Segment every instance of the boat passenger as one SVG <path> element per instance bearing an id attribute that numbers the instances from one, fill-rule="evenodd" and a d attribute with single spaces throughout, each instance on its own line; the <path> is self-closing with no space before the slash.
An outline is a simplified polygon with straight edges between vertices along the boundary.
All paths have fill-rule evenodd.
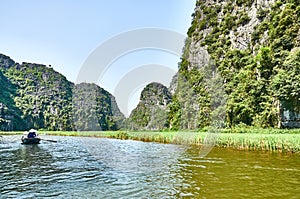
<path id="1" fill-rule="evenodd" d="M 36 132 L 32 131 L 34 132 L 29 132 L 27 137 L 30 138 L 35 138 L 36 136 Z"/>

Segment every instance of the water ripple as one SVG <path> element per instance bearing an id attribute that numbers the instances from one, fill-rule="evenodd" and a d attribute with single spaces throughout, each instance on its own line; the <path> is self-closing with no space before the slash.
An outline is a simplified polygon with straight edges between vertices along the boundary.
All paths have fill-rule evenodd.
<path id="1" fill-rule="evenodd" d="M 300 166 L 299 157 L 292 157 L 288 158 L 264 154 L 219 150 L 214 150 L 205 158 L 199 157 L 199 148 L 183 146 L 108 139 L 65 137 L 48 137 L 60 141 L 57 143 L 43 142 L 39 145 L 33 146 L 21 145 L 18 136 L 8 136 L 0 142 L 0 198 L 123 198 L 252 198 L 255 191 L 256 197 L 269 198 L 280 197 L 291 198 L 299 192 Z M 275 185 L 281 183 L 281 188 Z"/>

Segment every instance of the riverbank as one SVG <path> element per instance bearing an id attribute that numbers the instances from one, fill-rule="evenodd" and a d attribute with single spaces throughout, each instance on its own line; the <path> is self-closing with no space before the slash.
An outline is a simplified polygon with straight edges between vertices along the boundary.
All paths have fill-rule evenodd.
<path id="1" fill-rule="evenodd" d="M 278 152 L 283 152 L 300 153 L 300 130 L 281 130 L 277 129 L 271 130 L 262 130 L 254 129 L 246 131 L 241 129 L 235 129 L 234 133 L 227 130 L 222 130 L 221 133 L 193 132 L 143 132 L 109 131 L 91 131 L 85 132 L 63 131 L 39 131 L 40 135 L 71 136 L 100 137 L 104 138 L 127 139 L 149 142 L 171 143 L 176 144 L 201 145 L 205 143 L 210 143 L 214 142 L 217 147 L 238 149 L 239 150 L 256 150 Z M 0 135 L 22 134 L 22 132 L 0 132 Z"/>

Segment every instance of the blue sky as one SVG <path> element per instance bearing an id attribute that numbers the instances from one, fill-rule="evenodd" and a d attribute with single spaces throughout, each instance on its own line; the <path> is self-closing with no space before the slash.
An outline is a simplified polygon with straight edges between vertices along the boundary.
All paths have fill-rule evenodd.
<path id="1" fill-rule="evenodd" d="M 75 82 L 77 76 L 82 65 L 89 55 L 102 43 L 116 35 L 130 30 L 148 27 L 152 27 L 172 30 L 185 35 L 191 23 L 191 15 L 195 6 L 195 0 L 83 0 L 0 0 L 1 9 L 0 16 L 1 29 L 0 34 L 0 53 L 7 55 L 18 62 L 30 62 L 39 63 L 47 65 L 51 64 L 54 69 L 66 76 L 68 80 Z M 154 63 L 168 65 L 176 70 L 179 58 L 175 56 L 171 56 L 163 52 L 152 52 L 136 53 L 114 63 L 114 68 L 132 68 L 132 65 Z M 106 81 L 99 82 L 100 86 L 113 93 L 114 84 L 109 85 L 109 79 L 113 79 L 114 72 L 112 71 Z"/>

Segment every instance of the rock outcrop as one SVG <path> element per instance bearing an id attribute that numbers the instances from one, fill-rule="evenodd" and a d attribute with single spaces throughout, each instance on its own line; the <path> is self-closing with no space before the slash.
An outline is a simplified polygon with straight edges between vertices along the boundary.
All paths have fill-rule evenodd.
<path id="1" fill-rule="evenodd" d="M 136 108 L 132 112 L 129 118 L 129 124 L 128 128 L 132 129 L 153 130 L 160 130 L 168 127 L 168 111 L 167 113 L 168 105 L 172 99 L 169 90 L 163 85 L 159 83 L 149 83 L 143 90 L 141 94 L 140 101 Z"/>
<path id="2" fill-rule="evenodd" d="M 300 75 L 294 68 L 291 73 L 285 65 L 295 49 L 300 46 L 299 37 L 300 29 L 299 12 L 300 8 L 299 1 L 294 0 L 290 1 L 281 0 L 277 1 L 269 0 L 228 0 L 224 1 L 212 0 L 197 0 L 192 22 L 188 34 L 177 77 L 180 81 L 172 81 L 174 85 L 170 86 L 173 96 L 170 113 L 170 127 L 177 129 L 181 128 L 196 129 L 204 127 L 210 124 L 213 111 L 213 104 L 219 103 L 212 99 L 211 87 L 205 77 L 207 73 L 218 75 L 223 83 L 227 101 L 226 106 L 220 109 L 226 110 L 226 126 L 245 125 L 267 127 L 282 126 L 282 111 L 291 111 L 297 116 L 300 105 L 299 98 L 291 96 L 293 92 L 298 90 L 299 84 L 288 82 L 279 81 L 284 72 L 291 75 L 285 79 L 298 79 Z M 187 101 L 185 96 L 192 96 L 193 100 Z M 289 94 L 282 88 L 286 88 L 291 94 Z M 299 61 L 294 64 L 299 65 Z"/>
<path id="3" fill-rule="evenodd" d="M 275 1 L 271 0 L 197 0 L 191 26 L 187 32 L 188 36 L 186 40 L 178 72 L 174 77 L 169 87 L 169 91 L 172 97 L 166 107 L 158 108 L 156 102 L 160 101 L 156 97 L 157 93 L 149 92 L 152 85 L 148 85 L 142 93 L 140 102 L 129 118 L 134 129 L 162 129 L 167 128 L 175 130 L 182 129 L 198 129 L 213 125 L 217 127 L 232 127 L 237 125 L 246 126 L 271 127 L 298 127 L 300 123 L 300 84 L 296 82 L 300 79 L 300 61 L 298 50 L 300 43 L 300 8 L 299 1 L 295 0 L 288 1 L 284 0 Z M 161 122 L 158 126 L 155 118 L 167 118 L 167 122 Z"/>
<path id="4" fill-rule="evenodd" d="M 120 126 L 122 124 L 122 120 L 125 118 L 118 108 L 115 99 L 111 94 L 95 84 L 85 83 L 81 83 L 74 86 L 73 92 L 73 102 L 72 100 L 73 108 L 73 121 L 76 129 L 80 131 L 84 131 L 91 130 L 95 131 L 112 130 L 117 130 Z"/>
<path id="5" fill-rule="evenodd" d="M 83 84 L 75 85 L 71 82 L 67 80 L 65 76 L 57 72 L 52 68 L 41 64 L 27 63 L 18 64 L 7 56 L 0 54 L 0 79 L 1 83 L 0 106 L 0 129 L 5 130 L 22 130 L 31 128 L 53 130 L 116 130 L 120 127 L 125 117 L 119 110 L 114 97 L 108 92 L 96 85 Z M 79 97 L 81 92 L 88 96 L 95 94 L 94 98 L 89 99 L 83 98 L 84 101 L 80 102 L 86 105 L 85 109 L 79 109 L 83 106 L 77 106 L 79 102 Z M 87 110 L 96 114 L 89 115 L 84 111 L 89 106 L 94 108 Z M 89 120 L 90 116 L 94 119 Z"/>

